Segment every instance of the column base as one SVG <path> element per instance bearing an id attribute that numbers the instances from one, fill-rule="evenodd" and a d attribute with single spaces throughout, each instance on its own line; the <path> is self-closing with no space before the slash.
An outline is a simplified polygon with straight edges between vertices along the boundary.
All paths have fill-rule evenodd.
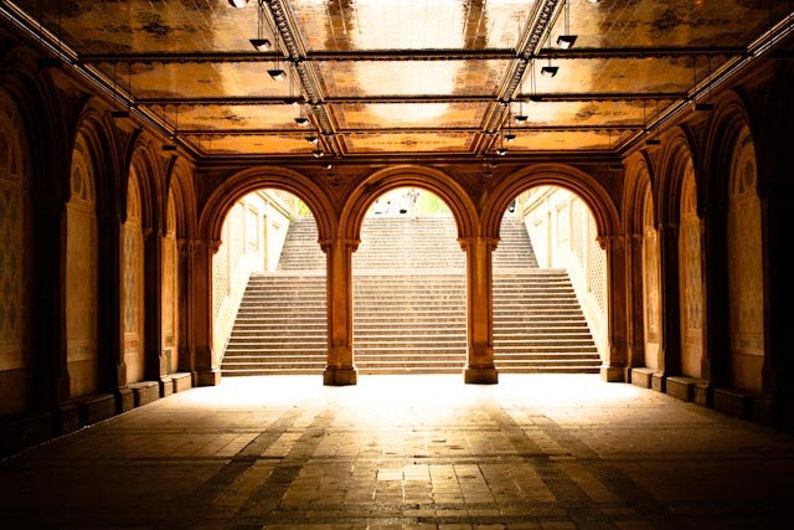
<path id="1" fill-rule="evenodd" d="M 357 370 L 353 367 L 346 368 L 330 367 L 326 367 L 323 374 L 323 384 L 326 386 L 349 386 L 357 384 Z"/>
<path id="2" fill-rule="evenodd" d="M 494 368 L 466 368 L 464 371 L 464 382 L 467 384 L 498 384 L 498 371 Z"/>
<path id="3" fill-rule="evenodd" d="M 221 373 L 219 369 L 216 368 L 203 371 L 194 372 L 193 376 L 195 382 L 195 386 L 216 386 L 220 384 L 221 378 Z"/>
<path id="4" fill-rule="evenodd" d="M 615 366 L 602 365 L 600 368 L 600 377 L 602 381 L 607 382 L 626 382 L 625 371 L 625 367 Z"/>

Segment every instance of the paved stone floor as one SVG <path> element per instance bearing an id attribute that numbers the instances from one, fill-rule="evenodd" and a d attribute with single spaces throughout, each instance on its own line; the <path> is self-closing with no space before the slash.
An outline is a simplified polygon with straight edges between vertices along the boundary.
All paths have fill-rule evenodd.
<path id="1" fill-rule="evenodd" d="M 320 377 L 225 378 L 220 386 L 193 389 L 173 395 L 0 462 L 0 528 L 395 529 L 415 529 L 734 528 L 792 528 L 785 522 L 794 507 L 794 437 L 632 385 L 602 382 L 592 375 L 503 375 L 495 386 L 464 385 L 461 376 L 362 376 L 355 387 L 324 387 Z"/>

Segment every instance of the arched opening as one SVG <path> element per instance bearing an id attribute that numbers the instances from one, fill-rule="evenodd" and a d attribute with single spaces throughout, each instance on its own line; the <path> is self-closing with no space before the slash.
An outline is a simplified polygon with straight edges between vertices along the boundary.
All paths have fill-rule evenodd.
<path id="1" fill-rule="evenodd" d="M 701 221 L 697 213 L 697 197 L 694 167 L 690 156 L 685 166 L 680 198 L 679 267 L 680 274 L 679 281 L 680 288 L 681 366 L 682 374 L 689 377 L 702 378 L 703 346 L 703 319 L 704 299 L 702 269 L 702 228 Z"/>
<path id="2" fill-rule="evenodd" d="M 361 228 L 361 242 L 352 258 L 353 292 L 353 343 L 355 364 L 360 374 L 407 373 L 461 373 L 466 363 L 467 350 L 466 275 L 466 257 L 457 240 L 458 231 L 454 216 L 445 202 L 436 194 L 415 186 L 396 187 L 376 197 L 364 216 Z"/>
<path id="3" fill-rule="evenodd" d="M 137 171 L 133 167 L 129 175 L 127 198 L 127 218 L 122 228 L 121 247 L 121 304 L 123 336 L 123 358 L 126 369 L 126 384 L 143 381 L 145 376 L 144 303 L 144 239 L 142 223 L 142 211 L 141 196 Z"/>
<path id="4" fill-rule="evenodd" d="M 319 245 L 317 223 L 310 209 L 298 197 L 287 191 L 273 188 L 263 188 L 249 193 L 237 201 L 227 212 L 221 232 L 221 244 L 213 259 L 213 323 L 214 350 L 222 355 L 221 370 L 223 376 L 287 374 L 321 374 L 325 365 L 327 348 L 326 258 Z"/>
<path id="5" fill-rule="evenodd" d="M 643 292 L 644 366 L 655 370 L 660 369 L 661 365 L 659 357 L 662 339 L 661 296 L 660 247 L 659 237 L 655 222 L 655 213 L 651 189 L 648 185 L 644 196 L 642 210 L 642 266 Z"/>
<path id="6" fill-rule="evenodd" d="M 745 125 L 734 146 L 730 172 L 728 207 L 727 242 L 728 283 L 730 338 L 730 382 L 732 387 L 759 392 L 762 388 L 761 374 L 764 358 L 764 315 L 761 216 L 761 204 L 757 189 L 757 174 L 755 145 L 749 129 Z"/>
<path id="7" fill-rule="evenodd" d="M 73 151 L 70 184 L 70 197 L 66 205 L 66 261 L 65 265 L 66 321 L 66 352 L 70 386 L 70 397 L 80 397 L 97 392 L 99 388 L 98 327 L 98 228 L 97 223 L 94 160 L 92 154 L 83 137 L 79 135 Z"/>
<path id="8" fill-rule="evenodd" d="M 607 355 L 607 312 L 606 253 L 598 244 L 596 221 L 590 209 L 580 196 L 564 187 L 543 184 L 534 186 L 519 193 L 510 203 L 501 220 L 498 245 L 493 254 L 493 333 L 495 366 L 502 373 L 598 373 Z"/>

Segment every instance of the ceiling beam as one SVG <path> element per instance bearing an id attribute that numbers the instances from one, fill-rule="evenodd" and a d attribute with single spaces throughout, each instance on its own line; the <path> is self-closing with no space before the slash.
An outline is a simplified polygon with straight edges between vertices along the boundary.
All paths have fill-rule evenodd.
<path id="1" fill-rule="evenodd" d="M 517 102 L 568 102 L 654 100 L 673 100 L 686 98 L 688 94 L 680 92 L 622 92 L 618 93 L 540 93 L 532 95 L 520 95 L 511 100 Z M 399 104 L 478 103 L 495 101 L 493 94 L 481 94 L 479 95 L 412 95 L 354 96 L 328 97 L 322 102 L 326 104 Z M 241 96 L 232 97 L 173 97 L 139 98 L 135 100 L 136 105 L 182 105 L 186 106 L 231 105 L 239 106 L 254 105 L 287 105 L 294 103 L 292 99 L 279 97 Z M 297 98 L 297 102 L 312 104 L 301 97 Z"/>
<path id="2" fill-rule="evenodd" d="M 745 56 L 748 52 L 744 47 L 729 47 L 711 46 L 707 47 L 667 47 L 579 48 L 564 50 L 553 48 L 544 48 L 534 52 L 521 54 L 514 49 L 422 49 L 351 51 L 315 51 L 299 57 L 287 56 L 282 52 L 273 51 L 265 52 L 158 52 L 136 53 L 84 54 L 75 59 L 74 63 L 155 63 L 162 64 L 271 62 L 277 59 L 295 62 L 355 62 L 370 61 L 374 62 L 435 61 L 471 61 L 510 60 L 521 57 L 526 60 L 551 58 L 556 59 L 660 58 L 722 56 Z"/>

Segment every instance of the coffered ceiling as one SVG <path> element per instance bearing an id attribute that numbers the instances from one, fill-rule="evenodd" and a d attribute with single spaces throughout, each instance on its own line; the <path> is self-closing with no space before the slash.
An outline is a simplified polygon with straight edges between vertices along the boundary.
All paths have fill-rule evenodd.
<path id="1" fill-rule="evenodd" d="M 752 0 L 288 0 L 2 0 L 0 14 L 63 60 L 64 66 L 91 80 L 117 109 L 166 132 L 173 142 L 197 157 L 310 158 L 321 155 L 326 160 L 420 159 L 490 156 L 505 148 L 505 157 L 540 154 L 618 152 L 652 136 L 665 121 L 696 106 L 707 110 L 711 93 L 719 83 L 777 45 L 793 28 L 792 2 Z M 566 50 L 557 43 L 560 35 L 576 35 L 575 44 Z M 268 39 L 270 50 L 256 51 L 250 39 Z M 268 74 L 273 69 L 284 69 L 287 78 L 279 82 Z M 549 66 L 558 68 L 553 78 L 540 72 Z M 295 121 L 303 116 L 309 120 L 305 128 Z"/>

